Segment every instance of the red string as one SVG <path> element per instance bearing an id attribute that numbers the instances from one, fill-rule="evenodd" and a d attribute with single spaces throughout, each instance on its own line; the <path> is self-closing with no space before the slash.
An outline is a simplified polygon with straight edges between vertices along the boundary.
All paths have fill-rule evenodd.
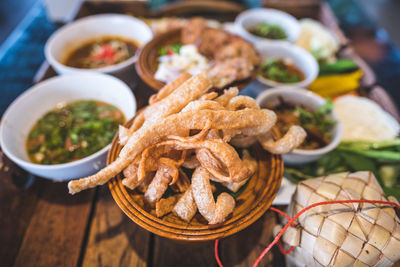
<path id="1" fill-rule="evenodd" d="M 327 201 L 315 203 L 303 209 L 299 212 L 291 219 L 287 214 L 280 210 L 272 207 L 269 208 L 285 217 L 289 220 L 285 226 L 263 252 L 262 252 L 253 265 L 253 267 L 256 267 L 265 255 L 274 245 L 279 242 L 281 237 L 289 226 L 293 224 L 302 214 L 308 210 L 318 206 L 332 204 L 360 203 L 383 204 L 393 206 L 399 210 L 400 210 L 400 205 L 394 202 L 387 201 L 373 200 L 336 200 L 332 201 Z M 215 240 L 215 247 L 214 251 L 215 253 L 215 257 L 219 267 L 223 267 L 218 254 L 218 248 L 219 240 Z M 284 251 L 280 242 L 279 247 L 281 251 L 285 255 L 290 253 L 294 249 L 293 245 L 288 251 Z"/>
<path id="2" fill-rule="evenodd" d="M 215 246 L 214 251 L 216 260 L 219 267 L 223 267 L 222 262 L 220 260 L 218 253 L 218 249 L 219 239 L 216 239 L 215 242 Z"/>

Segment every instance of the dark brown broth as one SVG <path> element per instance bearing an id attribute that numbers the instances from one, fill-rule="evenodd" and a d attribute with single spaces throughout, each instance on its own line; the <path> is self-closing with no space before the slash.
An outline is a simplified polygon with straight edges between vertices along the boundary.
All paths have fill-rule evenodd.
<path id="1" fill-rule="evenodd" d="M 69 52 L 65 58 L 64 64 L 71 67 L 78 68 L 91 69 L 105 67 L 117 64 L 122 62 L 134 56 L 138 48 L 138 43 L 134 40 L 118 36 L 103 36 L 97 38 L 86 41 L 76 49 Z M 105 53 L 94 53 L 94 51 L 99 51 L 99 46 L 103 46 L 109 44 L 111 48 L 111 42 L 118 43 L 119 45 L 117 49 L 112 49 L 109 51 L 113 51 L 113 55 Z"/>

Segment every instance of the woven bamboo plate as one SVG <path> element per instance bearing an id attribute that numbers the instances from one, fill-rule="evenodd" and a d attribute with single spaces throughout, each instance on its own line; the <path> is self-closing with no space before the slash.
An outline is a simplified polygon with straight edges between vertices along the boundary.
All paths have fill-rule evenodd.
<path id="1" fill-rule="evenodd" d="M 158 66 L 158 51 L 163 47 L 174 44 L 180 42 L 181 34 L 181 29 L 173 30 L 156 36 L 141 49 L 138 59 L 135 65 L 136 70 L 142 80 L 148 85 L 152 88 L 157 91 L 161 89 L 165 84 L 165 83 L 154 78 L 154 74 L 156 73 Z M 246 86 L 256 78 L 259 71 L 257 66 L 249 78 L 232 83 L 227 87 L 235 86 L 241 89 Z"/>
<path id="2" fill-rule="evenodd" d="M 120 174 L 113 178 L 109 183 L 109 188 L 115 201 L 125 214 L 136 223 L 147 230 L 155 234 L 171 239 L 183 241 L 202 241 L 220 239 L 234 234 L 250 225 L 263 215 L 268 209 L 279 190 L 281 184 L 283 173 L 283 162 L 281 156 L 271 154 L 263 150 L 258 144 L 251 148 L 252 153 L 258 161 L 258 171 L 249 181 L 245 189 L 236 199 L 236 206 L 231 216 L 223 223 L 215 225 L 208 225 L 201 215 L 197 213 L 190 223 L 186 223 L 176 216 L 171 213 L 161 218 L 157 218 L 154 212 L 152 212 L 145 207 L 143 194 L 130 190 L 122 185 L 122 175 Z M 109 164 L 117 158 L 122 147 L 118 144 L 118 133 L 114 139 L 107 157 L 107 164 Z M 125 125 L 128 127 L 132 124 L 132 119 Z"/>

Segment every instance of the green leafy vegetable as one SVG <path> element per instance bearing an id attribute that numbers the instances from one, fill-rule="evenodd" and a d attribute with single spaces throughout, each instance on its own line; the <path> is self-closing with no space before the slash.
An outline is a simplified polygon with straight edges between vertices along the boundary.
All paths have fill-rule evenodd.
<path id="1" fill-rule="evenodd" d="M 392 195 L 400 200 L 400 138 L 391 140 L 378 142 L 354 141 L 349 141 L 343 142 L 334 150 L 316 161 L 302 166 L 285 168 L 285 176 L 296 183 L 303 180 L 324 175 L 346 171 L 354 172 L 357 171 L 370 171 L 374 173 L 381 185 L 384 191 L 388 195 Z"/>
<path id="2" fill-rule="evenodd" d="M 118 128 L 118 125 L 123 123 L 125 120 L 123 113 L 115 107 L 103 102 L 91 100 L 84 100 L 70 103 L 60 108 L 57 108 L 44 115 L 34 126 L 31 130 L 28 136 L 26 145 L 28 154 L 31 161 L 40 164 L 59 164 L 77 160 L 92 154 L 101 149 L 110 143 Z"/>
<path id="3" fill-rule="evenodd" d="M 159 56 L 163 56 L 167 55 L 178 54 L 180 53 L 180 49 L 182 48 L 182 44 L 181 43 L 177 43 L 164 47 L 160 48 L 159 53 L 158 51 Z"/>
<path id="4" fill-rule="evenodd" d="M 275 24 L 271 24 L 263 22 L 250 29 L 249 32 L 253 34 L 254 35 L 264 38 L 277 40 L 280 39 L 286 39 L 287 35 L 284 29 L 283 30 L 281 26 Z"/>
<path id="5" fill-rule="evenodd" d="M 304 74 L 293 64 L 285 63 L 285 60 L 272 58 L 265 61 L 261 67 L 260 75 L 267 79 L 282 83 L 294 83 L 299 82 L 304 79 Z"/>
<path id="6" fill-rule="evenodd" d="M 333 63 L 329 63 L 321 64 L 319 67 L 319 75 L 321 76 L 325 75 L 338 74 L 346 73 L 354 71 L 358 69 L 358 65 L 353 61 L 349 59 L 339 59 Z"/>
<path id="7" fill-rule="evenodd" d="M 316 111 L 312 112 L 309 111 L 300 106 L 296 106 L 296 111 L 299 115 L 300 125 L 307 131 L 308 135 L 319 136 L 326 140 L 330 140 L 332 136 L 331 131 L 334 126 L 337 122 L 335 120 L 331 119 L 330 115 L 333 109 L 333 104 L 331 100 L 327 99 L 324 105 L 318 107 Z"/>

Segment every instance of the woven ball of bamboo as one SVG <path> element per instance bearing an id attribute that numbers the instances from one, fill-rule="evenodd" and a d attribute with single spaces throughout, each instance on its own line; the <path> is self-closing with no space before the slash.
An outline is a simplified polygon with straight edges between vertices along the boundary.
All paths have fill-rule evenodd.
<path id="1" fill-rule="evenodd" d="M 298 218 L 297 225 L 290 227 L 283 237 L 284 244 L 295 246 L 293 252 L 286 256 L 290 266 L 390 266 L 400 259 L 400 221 L 393 207 L 385 205 L 366 203 L 357 203 L 339 204 L 338 203 L 313 207 Z M 288 215 L 292 217 L 304 208 L 318 202 L 337 200 L 368 200 L 397 201 L 391 197 L 386 197 L 375 177 L 371 172 L 358 172 L 354 173 L 341 173 L 308 180 L 299 183 L 288 210 Z"/>

